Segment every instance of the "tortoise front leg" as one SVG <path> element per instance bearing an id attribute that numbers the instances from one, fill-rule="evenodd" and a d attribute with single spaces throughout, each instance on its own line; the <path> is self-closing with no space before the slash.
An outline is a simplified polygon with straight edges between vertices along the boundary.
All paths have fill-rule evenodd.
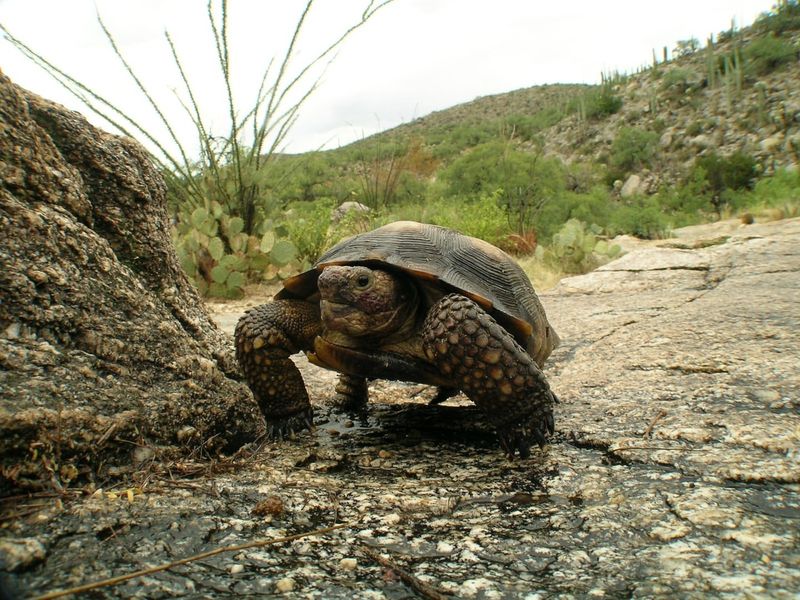
<path id="1" fill-rule="evenodd" d="M 244 372 L 246 380 L 266 420 L 268 435 L 272 438 L 281 438 L 303 428 L 311 428 L 313 413 L 305 386 L 299 371 L 289 356 L 300 351 L 312 349 L 314 339 L 321 331 L 319 305 L 299 300 L 278 300 L 252 309 L 245 313 L 237 324 L 235 332 L 236 356 Z"/>
<path id="2" fill-rule="evenodd" d="M 426 356 L 483 411 L 496 427 L 503 448 L 511 457 L 518 451 L 523 458 L 528 456 L 531 443 L 544 444 L 546 436 L 554 430 L 552 407 L 555 400 L 545 377 L 532 358 L 505 329 L 473 301 L 461 295 L 451 294 L 443 298 L 431 308 L 423 326 L 423 343 Z"/>

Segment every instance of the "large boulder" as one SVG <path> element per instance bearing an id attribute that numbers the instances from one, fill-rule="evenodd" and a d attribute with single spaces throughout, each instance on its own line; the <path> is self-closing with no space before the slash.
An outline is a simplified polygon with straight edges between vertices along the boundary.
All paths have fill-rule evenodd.
<path id="1" fill-rule="evenodd" d="M 135 141 L 100 131 L 78 114 L 21 89 L 0 74 L 0 354 L 0 487 L 64 483 L 123 473 L 144 459 L 201 449 L 206 452 L 230 451 L 257 437 L 261 420 L 251 396 L 238 379 L 230 341 L 209 319 L 203 303 L 179 267 L 171 242 L 164 181 L 144 150 Z"/>

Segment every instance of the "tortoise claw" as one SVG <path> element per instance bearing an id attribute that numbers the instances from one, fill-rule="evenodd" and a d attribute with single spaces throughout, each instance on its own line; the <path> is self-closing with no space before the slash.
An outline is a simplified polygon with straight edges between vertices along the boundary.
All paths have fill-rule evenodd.
<path id="1" fill-rule="evenodd" d="M 524 424 L 505 428 L 498 432 L 501 446 L 508 458 L 513 459 L 517 453 L 523 459 L 529 458 L 531 446 L 535 443 L 542 449 L 546 444 L 548 435 L 554 432 L 554 421 L 552 413 L 548 411 L 543 415 L 538 416 Z"/>
<path id="2" fill-rule="evenodd" d="M 460 390 L 455 388 L 440 386 L 439 385 L 436 396 L 431 400 L 430 399 L 429 405 L 436 405 L 440 404 L 444 402 L 450 398 L 458 394 Z"/>
<path id="3" fill-rule="evenodd" d="M 521 459 L 526 459 L 530 457 L 530 445 L 525 439 L 519 439 L 517 449 Z"/>
<path id="4" fill-rule="evenodd" d="M 546 439 L 545 435 L 542 430 L 537 428 L 533 433 L 533 437 L 534 441 L 538 444 L 540 448 L 544 447 L 546 443 Z"/>
<path id="5" fill-rule="evenodd" d="M 294 440 L 297 433 L 305 429 L 313 430 L 313 411 L 310 407 L 297 413 L 287 416 L 267 418 L 266 437 L 272 441 Z"/>

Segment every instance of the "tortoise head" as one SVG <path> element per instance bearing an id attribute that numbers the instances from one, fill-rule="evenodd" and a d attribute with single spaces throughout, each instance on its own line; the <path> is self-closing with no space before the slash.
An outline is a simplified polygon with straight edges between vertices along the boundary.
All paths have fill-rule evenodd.
<path id="1" fill-rule="evenodd" d="M 319 275 L 318 284 L 322 320 L 326 329 L 340 332 L 353 337 L 385 337 L 397 332 L 409 321 L 416 309 L 416 290 L 404 277 L 385 270 L 376 269 L 360 266 L 327 266 Z"/>

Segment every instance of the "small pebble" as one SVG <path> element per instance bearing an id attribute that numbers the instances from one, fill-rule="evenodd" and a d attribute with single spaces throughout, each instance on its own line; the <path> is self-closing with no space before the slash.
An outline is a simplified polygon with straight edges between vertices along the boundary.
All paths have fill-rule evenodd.
<path id="1" fill-rule="evenodd" d="M 366 529 L 362 530 L 357 533 L 358 537 L 368 539 L 374 537 L 374 531 L 371 529 Z"/>
<path id="2" fill-rule="evenodd" d="M 352 571 L 356 569 L 357 565 L 357 559 L 353 558 L 342 558 L 339 563 L 340 568 L 347 571 Z"/>
<path id="3" fill-rule="evenodd" d="M 282 499 L 278 496 L 274 495 L 270 495 L 258 502 L 251 511 L 251 514 L 255 516 L 278 516 L 284 512 L 284 504 Z"/>
<path id="4" fill-rule="evenodd" d="M 235 575 L 240 573 L 244 571 L 244 566 L 241 564 L 233 564 L 230 568 L 229 570 L 232 575 Z"/>
<path id="5" fill-rule="evenodd" d="M 46 551 L 42 542 L 35 538 L 8 538 L 0 541 L 0 570 L 5 571 L 12 572 L 26 569 L 37 563 L 43 561 L 46 555 Z"/>
<path id="6" fill-rule="evenodd" d="M 295 581 L 291 578 L 287 577 L 281 579 L 276 582 L 276 591 L 279 593 L 286 593 L 294 590 L 296 585 Z"/>
<path id="7" fill-rule="evenodd" d="M 194 426 L 187 425 L 178 430 L 176 437 L 179 442 L 183 442 L 189 440 L 197 435 L 197 430 Z"/>
<path id="8" fill-rule="evenodd" d="M 453 545 L 449 543 L 444 541 L 440 541 L 437 545 L 436 549 L 438 553 L 447 554 L 452 553 L 454 549 Z"/>
<path id="9" fill-rule="evenodd" d="M 148 447 L 140 446 L 135 449 L 133 453 L 133 462 L 139 464 L 151 460 L 155 457 L 155 452 L 152 448 Z"/>
<path id="10" fill-rule="evenodd" d="M 773 402 L 780 399 L 780 393 L 774 390 L 765 389 L 767 390 L 755 390 L 754 394 L 758 400 L 765 402 Z"/>

